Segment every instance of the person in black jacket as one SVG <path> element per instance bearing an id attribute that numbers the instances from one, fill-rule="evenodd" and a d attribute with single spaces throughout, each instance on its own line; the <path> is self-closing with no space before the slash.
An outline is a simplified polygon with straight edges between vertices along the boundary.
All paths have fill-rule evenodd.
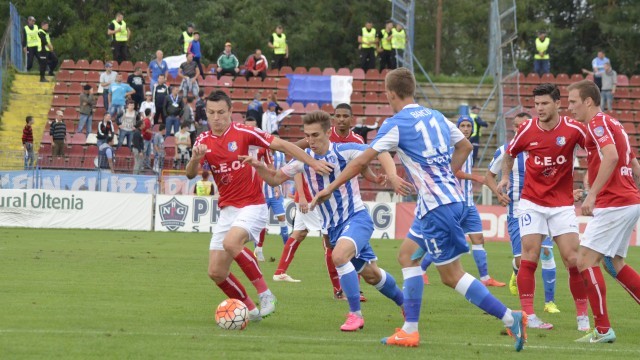
<path id="1" fill-rule="evenodd" d="M 133 145 L 132 149 L 134 157 L 134 165 L 133 174 L 139 174 L 143 167 L 144 157 L 144 141 L 142 136 L 141 129 L 142 122 L 138 121 L 134 126 L 134 130 L 132 144 Z"/>
<path id="2" fill-rule="evenodd" d="M 162 74 L 158 76 L 158 80 L 153 89 L 152 90 L 153 100 L 155 104 L 156 112 L 154 116 L 154 123 L 157 124 L 166 122 L 166 116 L 163 109 L 164 108 L 165 98 L 168 97 L 170 91 L 168 85 L 164 82 L 166 82 L 165 76 Z"/>
<path id="3" fill-rule="evenodd" d="M 98 147 L 107 141 L 110 137 L 114 137 L 115 130 L 109 113 L 105 113 L 105 114 L 102 120 L 98 125 L 97 134 L 97 145 Z"/>
<path id="4" fill-rule="evenodd" d="M 166 121 L 166 131 L 165 136 L 167 137 L 179 132 L 180 126 L 180 118 L 182 117 L 184 109 L 184 105 L 182 99 L 179 95 L 179 87 L 171 87 L 171 94 L 165 98 L 164 103 L 162 107 Z"/>
<path id="5" fill-rule="evenodd" d="M 56 113 L 55 121 L 51 125 L 50 130 L 50 134 L 52 137 L 53 141 L 52 156 L 64 156 L 65 148 L 66 129 L 66 125 L 62 119 L 63 113 L 60 109 Z"/>

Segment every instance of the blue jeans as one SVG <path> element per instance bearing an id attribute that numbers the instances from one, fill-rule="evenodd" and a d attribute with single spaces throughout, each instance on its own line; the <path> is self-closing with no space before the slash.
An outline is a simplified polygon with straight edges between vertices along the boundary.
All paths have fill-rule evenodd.
<path id="1" fill-rule="evenodd" d="M 29 170 L 33 169 L 34 165 L 34 156 L 33 143 L 29 143 L 27 142 L 23 144 L 25 148 L 24 163 L 24 170 Z"/>
<path id="2" fill-rule="evenodd" d="M 152 142 L 151 140 L 144 140 L 144 151 L 143 149 L 144 155 L 144 166 L 147 166 L 145 167 L 150 168 L 150 157 L 151 151 L 153 147 Z"/>
<path id="3" fill-rule="evenodd" d="M 103 89 L 103 101 L 104 107 L 105 109 L 109 109 L 109 90 L 107 89 Z"/>
<path id="4" fill-rule="evenodd" d="M 550 73 L 550 60 L 534 60 L 534 72 L 536 73 L 541 77 L 543 74 Z"/>
<path id="5" fill-rule="evenodd" d="M 612 111 L 613 95 L 612 91 L 610 90 L 602 90 L 601 93 L 601 104 L 602 110 L 608 111 Z"/>
<path id="6" fill-rule="evenodd" d="M 116 149 L 118 149 L 122 146 L 124 138 L 126 137 L 127 141 L 127 147 L 132 148 L 133 131 L 127 130 L 119 129 L 118 142 Z"/>
<path id="7" fill-rule="evenodd" d="M 178 117 L 174 116 L 168 116 L 166 120 L 166 130 L 165 137 L 171 136 L 172 135 L 171 130 L 173 128 L 174 135 L 180 131 L 180 120 Z"/>
<path id="8" fill-rule="evenodd" d="M 181 83 L 180 88 L 183 93 L 183 97 L 187 98 L 189 94 L 190 91 L 196 99 L 197 97 L 198 99 L 199 87 L 197 81 L 191 82 L 191 80 L 184 78 Z"/>
<path id="9" fill-rule="evenodd" d="M 91 133 L 92 127 L 92 118 L 93 118 L 92 114 L 84 115 L 86 114 L 80 114 L 78 129 L 77 129 L 76 133 L 81 133 L 83 129 L 83 128 L 87 127 L 85 132 L 87 136 Z"/>
<path id="10" fill-rule="evenodd" d="M 122 116 L 124 113 L 124 105 L 119 105 L 111 104 L 109 108 L 108 107 L 108 111 L 114 121 L 119 125 L 120 123 L 119 121 Z"/>

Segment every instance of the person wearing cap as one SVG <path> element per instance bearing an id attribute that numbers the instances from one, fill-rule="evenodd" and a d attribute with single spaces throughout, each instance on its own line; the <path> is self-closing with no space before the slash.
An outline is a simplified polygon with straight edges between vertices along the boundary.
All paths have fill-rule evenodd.
<path id="1" fill-rule="evenodd" d="M 133 95 L 136 91 L 127 83 L 122 83 L 122 74 L 117 74 L 115 82 L 110 85 L 109 90 L 109 100 L 110 106 L 108 110 L 111 116 L 115 118 L 117 124 L 120 124 L 120 119 L 123 114 L 127 101 L 127 97 Z"/>
<path id="2" fill-rule="evenodd" d="M 144 95 L 145 81 L 144 77 L 142 74 L 142 70 L 140 67 L 136 67 L 133 74 L 130 74 L 128 77 L 127 82 L 135 91 L 131 98 L 135 105 L 138 110 L 141 104 L 144 99 Z"/>
<path id="3" fill-rule="evenodd" d="M 187 30 L 182 32 L 178 40 L 178 42 L 182 48 L 183 53 L 186 54 L 189 52 L 189 48 L 190 44 L 194 39 L 195 27 L 193 23 L 188 23 L 187 26 Z"/>
<path id="4" fill-rule="evenodd" d="M 128 42 L 131 36 L 131 32 L 123 18 L 124 17 L 122 13 L 118 12 L 115 19 L 109 24 L 107 34 L 112 37 L 112 45 L 113 59 L 119 63 L 128 60 Z"/>
<path id="5" fill-rule="evenodd" d="M 152 120 L 155 116 L 156 112 L 156 106 L 154 101 L 153 100 L 153 93 L 150 91 L 146 91 L 145 95 L 145 99 L 140 105 L 139 111 L 141 115 L 145 115 L 145 110 L 148 109 L 150 110 L 150 117 Z"/>
<path id="6" fill-rule="evenodd" d="M 534 56 L 534 72 L 538 74 L 541 77 L 543 74 L 550 73 L 550 60 L 549 51 L 550 38 L 546 36 L 546 31 L 540 30 L 535 40 L 536 52 Z"/>
<path id="7" fill-rule="evenodd" d="M 472 133 L 469 139 L 473 146 L 473 152 L 472 152 L 474 164 L 477 163 L 478 159 L 479 142 L 481 137 L 481 127 L 488 127 L 488 123 L 485 122 L 479 115 L 481 109 L 477 105 L 473 105 L 471 109 L 469 116 L 473 121 L 473 126 Z"/>
<path id="8" fill-rule="evenodd" d="M 281 120 L 278 120 L 276 109 L 278 106 L 277 102 L 271 101 L 268 105 L 267 111 L 265 111 L 262 117 L 262 130 L 270 134 L 278 134 L 279 124 Z"/>
<path id="9" fill-rule="evenodd" d="M 57 66 L 58 62 L 58 59 L 54 51 L 54 48 L 51 42 L 50 37 L 48 32 L 49 24 L 47 21 L 43 21 L 39 30 L 38 29 L 38 34 L 40 42 L 41 42 L 40 51 L 38 55 L 40 68 L 40 74 L 41 82 L 48 82 L 44 77 L 47 67 L 49 68 L 48 76 L 54 76 L 54 70 Z"/>
<path id="10" fill-rule="evenodd" d="M 194 189 L 194 194 L 197 196 L 209 196 L 215 194 L 213 182 L 209 181 L 209 175 L 210 175 L 209 171 L 203 169 L 201 175 L 202 179 L 196 182 Z"/>
<path id="11" fill-rule="evenodd" d="M 246 71 L 245 76 L 248 81 L 250 77 L 255 76 L 255 77 L 260 76 L 263 82 L 267 75 L 268 63 L 266 57 L 262 53 L 260 49 L 256 49 L 254 54 L 248 58 L 246 65 Z"/>
<path id="12" fill-rule="evenodd" d="M 22 43 L 23 49 L 27 56 L 27 71 L 30 71 L 33 66 L 33 60 L 41 50 L 41 43 L 38 34 L 39 29 L 37 25 L 35 25 L 36 20 L 33 16 L 29 16 L 27 21 L 27 25 L 24 26 L 22 34 Z"/>
<path id="13" fill-rule="evenodd" d="M 105 71 L 100 74 L 100 86 L 102 89 L 103 98 L 103 102 L 104 108 L 108 110 L 110 105 L 109 100 L 109 89 L 112 83 L 116 82 L 117 72 L 112 71 L 112 64 L 108 61 L 105 65 Z"/>
<path id="14" fill-rule="evenodd" d="M 287 66 L 288 63 L 289 53 L 288 45 L 286 40 L 286 36 L 283 32 L 283 28 L 282 25 L 278 25 L 275 29 L 275 31 L 271 36 L 268 45 L 274 51 L 273 68 L 280 70 L 283 66 Z"/>
<path id="15" fill-rule="evenodd" d="M 52 152 L 52 156 L 57 156 L 59 157 L 64 156 L 65 148 L 66 129 L 66 125 L 62 118 L 63 118 L 63 113 L 61 110 L 57 110 L 55 119 L 53 123 L 51 124 L 49 132 L 52 138 L 53 142 Z"/>
<path id="16" fill-rule="evenodd" d="M 96 99 L 93 93 L 93 88 L 87 84 L 83 86 L 83 91 L 80 95 L 79 121 L 78 126 L 76 133 L 82 133 L 82 130 L 86 128 L 85 133 L 88 137 L 92 130 L 92 124 L 93 110 L 96 104 Z"/>
<path id="17" fill-rule="evenodd" d="M 115 167 L 114 169 L 115 159 L 115 150 L 113 149 L 114 137 L 109 135 L 103 142 L 98 144 L 98 156 L 95 163 L 98 168 L 101 172 L 110 173 L 115 173 Z"/>
<path id="18" fill-rule="evenodd" d="M 361 67 L 365 72 L 370 69 L 375 69 L 375 61 L 376 63 L 375 55 L 375 51 L 378 46 L 378 40 L 376 36 L 377 33 L 375 28 L 373 28 L 373 24 L 371 21 L 367 21 L 364 26 L 361 30 L 361 35 L 358 36 L 358 41 L 360 48 L 360 53 Z"/>
<path id="19" fill-rule="evenodd" d="M 395 57 L 393 53 L 392 43 L 392 39 L 393 21 L 387 20 L 386 24 L 384 29 L 380 30 L 377 35 L 380 45 L 378 49 L 380 59 L 379 68 L 380 72 L 384 69 L 395 69 Z"/>
<path id="20" fill-rule="evenodd" d="M 168 64 L 164 61 L 163 56 L 163 52 L 160 50 L 156 50 L 156 58 L 150 61 L 147 70 L 147 77 L 149 81 L 150 87 L 152 92 L 158 80 L 158 76 L 163 75 L 166 80 L 168 73 Z"/>
<path id="21" fill-rule="evenodd" d="M 205 74 L 201 62 L 202 55 L 201 50 L 200 35 L 198 31 L 195 31 L 193 35 L 193 39 L 189 45 L 188 49 L 187 54 L 189 53 L 193 54 L 193 60 L 197 65 L 201 75 L 204 80 Z"/>
<path id="22" fill-rule="evenodd" d="M 232 53 L 231 48 L 231 43 L 226 41 L 225 45 L 225 49 L 217 59 L 217 64 L 216 75 L 218 80 L 224 75 L 231 75 L 235 78 L 239 71 L 239 61 L 235 54 Z"/>
<path id="23" fill-rule="evenodd" d="M 186 99 L 189 93 L 192 93 L 194 97 L 198 97 L 199 87 L 197 79 L 200 74 L 201 74 L 196 62 L 192 60 L 194 57 L 193 53 L 187 53 L 186 58 L 186 62 L 182 63 L 179 68 L 179 74 L 182 78 L 182 81 L 180 87 L 183 93 L 183 97 Z"/>

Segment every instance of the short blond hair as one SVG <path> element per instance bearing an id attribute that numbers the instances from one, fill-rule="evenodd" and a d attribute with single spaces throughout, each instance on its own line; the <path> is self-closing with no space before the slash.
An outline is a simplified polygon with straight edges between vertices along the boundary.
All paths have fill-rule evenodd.
<path id="1" fill-rule="evenodd" d="M 327 112 L 320 110 L 316 110 L 318 111 L 313 111 L 307 114 L 302 117 L 303 123 L 305 125 L 309 125 L 317 123 L 320 124 L 324 132 L 328 131 L 331 127 L 331 120 L 330 122 L 331 116 Z"/>
<path id="2" fill-rule="evenodd" d="M 385 86 L 388 91 L 393 92 L 402 99 L 413 98 L 415 94 L 416 82 L 415 78 L 412 72 L 406 68 L 402 67 L 391 71 L 386 75 L 385 80 Z"/>

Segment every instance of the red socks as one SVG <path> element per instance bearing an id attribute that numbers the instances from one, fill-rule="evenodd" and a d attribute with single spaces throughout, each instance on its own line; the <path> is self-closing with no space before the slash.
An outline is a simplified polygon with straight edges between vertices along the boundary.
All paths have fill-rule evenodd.
<path id="1" fill-rule="evenodd" d="M 328 272 L 333 288 L 334 293 L 342 289 L 341 287 L 338 273 L 332 259 L 332 248 L 326 247 L 325 250 L 325 260 Z"/>
<path id="2" fill-rule="evenodd" d="M 517 282 L 519 293 L 522 310 L 529 315 L 535 314 L 533 303 L 535 291 L 535 272 L 537 268 L 537 262 L 533 262 L 525 260 L 521 260 L 521 264 L 517 276 Z"/>
<path id="3" fill-rule="evenodd" d="M 590 297 L 587 294 L 587 290 L 585 286 L 585 283 L 577 267 L 572 267 L 568 269 L 569 273 L 569 285 L 570 291 L 574 299 L 576 307 L 576 316 L 588 316 L 588 302 Z M 601 283 L 604 285 L 604 282 Z"/>
<path id="4" fill-rule="evenodd" d="M 295 253 L 301 243 L 291 237 L 287 241 L 284 247 L 275 275 L 280 275 L 287 272 L 287 270 L 294 257 Z"/>
<path id="5" fill-rule="evenodd" d="M 266 283 L 260 270 L 256 259 L 254 255 L 250 250 L 245 247 L 234 259 L 239 266 L 245 274 L 255 287 L 259 295 L 260 294 L 268 290 Z"/>
<path id="6" fill-rule="evenodd" d="M 216 284 L 224 293 L 224 294 L 230 298 L 237 299 L 243 302 L 247 307 L 250 311 L 256 308 L 255 304 L 247 294 L 245 289 L 236 277 L 230 272 L 229 275 L 223 282 Z"/>
<path id="7" fill-rule="evenodd" d="M 640 305 L 640 276 L 633 268 L 626 264 L 618 273 L 616 279 L 622 286 L 632 297 Z"/>
<path id="8" fill-rule="evenodd" d="M 259 241 L 257 245 L 257 247 L 262 247 L 264 242 L 267 229 L 265 228 L 261 230 L 259 237 Z"/>
<path id="9" fill-rule="evenodd" d="M 601 334 L 607 333 L 610 328 L 610 324 L 608 316 L 606 301 L 606 285 L 601 270 L 599 266 L 595 266 L 587 269 L 581 272 L 582 277 L 586 286 L 586 290 L 593 315 L 597 331 Z"/>

